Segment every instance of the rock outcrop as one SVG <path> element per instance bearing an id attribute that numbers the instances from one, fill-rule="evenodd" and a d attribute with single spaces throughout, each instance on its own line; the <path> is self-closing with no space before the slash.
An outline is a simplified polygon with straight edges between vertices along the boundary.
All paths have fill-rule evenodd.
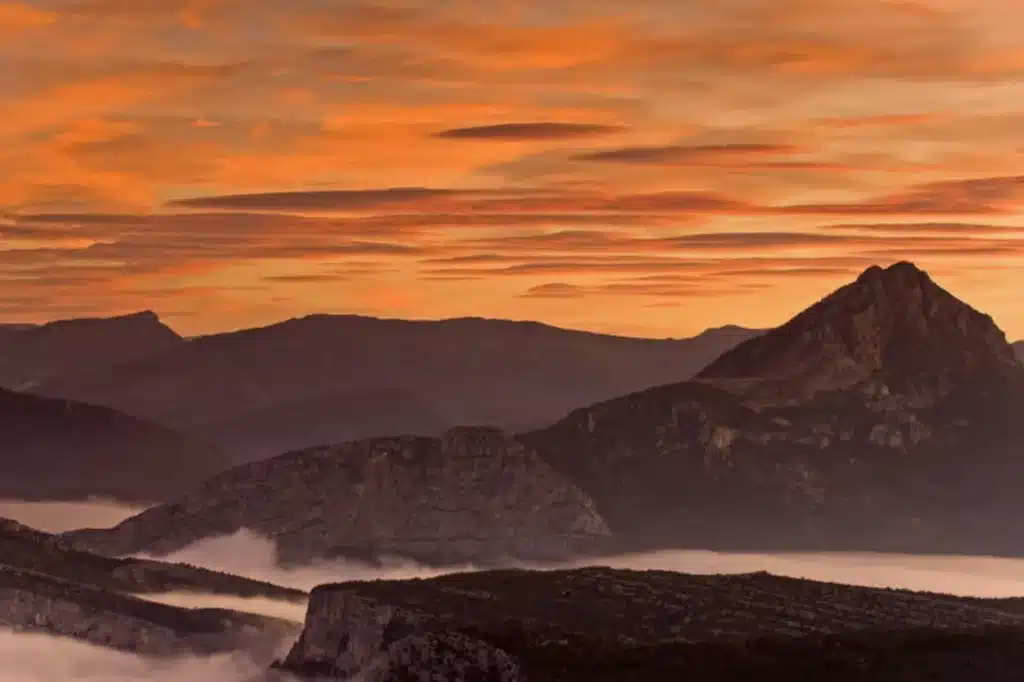
<path id="1" fill-rule="evenodd" d="M 1004 334 L 988 315 L 978 312 L 936 284 L 925 272 L 905 261 L 883 269 L 874 265 L 856 279 L 779 327 L 730 349 L 696 376 L 700 379 L 737 387 L 741 393 L 769 402 L 806 399 L 817 393 L 862 387 L 872 382 L 886 386 L 886 390 L 916 404 L 932 404 L 973 374 L 1003 374 L 1017 371 L 1015 355 Z"/>
<path id="2" fill-rule="evenodd" d="M 866 632 L 883 639 L 898 631 L 965 632 L 998 626 L 1023 630 L 1024 616 L 1019 600 L 987 601 L 813 582 L 758 574 L 710 576 L 588 568 L 563 571 L 495 571 L 450 575 L 428 580 L 362 582 L 320 586 L 311 595 L 302 634 L 278 668 L 301 676 L 343 680 L 443 679 L 476 682 L 563 679 L 587 679 L 587 668 L 617 663 L 643 652 L 649 657 L 658 656 L 655 646 L 725 641 L 736 647 L 734 657 L 745 649 L 737 642 L 756 642 L 768 637 L 803 638 Z M 661 670 L 666 677 L 621 676 L 613 679 L 671 679 L 701 661 L 694 651 L 676 652 L 671 666 Z M 698 677 L 694 679 L 757 679 L 713 677 Z"/>
<path id="3" fill-rule="evenodd" d="M 108 554 L 169 553 L 201 539 L 248 529 L 275 539 L 283 562 L 303 562 L 325 557 L 372 558 L 393 555 L 439 564 L 495 561 L 510 557 L 552 561 L 603 548 L 609 531 L 588 496 L 529 449 L 495 429 L 461 428 L 448 431 L 441 438 L 409 437 L 374 439 L 292 453 L 226 471 L 178 500 L 145 511 L 110 530 L 77 531 L 66 536 L 81 546 Z"/>
<path id="4" fill-rule="evenodd" d="M 0 497 L 26 499 L 84 499 L 92 496 L 113 498 L 121 501 L 146 503 L 162 501 L 175 496 L 229 466 L 228 456 L 215 447 L 107 408 L 64 400 L 49 399 L 0 389 Z"/>

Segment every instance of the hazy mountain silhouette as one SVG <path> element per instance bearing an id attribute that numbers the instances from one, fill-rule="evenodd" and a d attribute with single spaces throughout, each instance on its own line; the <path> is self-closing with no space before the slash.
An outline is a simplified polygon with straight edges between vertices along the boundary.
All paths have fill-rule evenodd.
<path id="1" fill-rule="evenodd" d="M 350 316 L 316 315 L 256 329 L 196 338 L 161 353 L 89 374 L 51 382 L 34 390 L 41 394 L 101 404 L 177 429 L 217 436 L 219 444 L 236 452 L 251 445 L 253 429 L 269 441 L 293 447 L 318 445 L 325 435 L 381 435 L 366 422 L 367 405 L 341 409 L 338 396 L 393 390 L 408 396 L 383 423 L 395 434 L 436 432 L 437 424 L 498 425 L 508 428 L 530 428 L 561 417 L 576 406 L 664 382 L 688 378 L 725 349 L 760 332 L 734 327 L 711 330 L 693 339 L 671 340 L 634 339 L 559 329 L 541 324 L 472 318 L 421 322 Z M 436 425 L 410 402 L 426 403 L 438 418 Z M 297 412 L 304 403 L 310 411 L 300 424 L 308 439 L 297 428 Z"/>
<path id="2" fill-rule="evenodd" d="M 396 390 L 369 391 L 321 396 L 258 409 L 215 423 L 202 425 L 194 431 L 209 442 L 222 443 L 239 462 L 260 459 L 307 447 L 312 443 L 326 445 L 395 434 L 418 435 L 438 435 L 452 426 L 425 402 L 408 391 Z"/>
<path id="3" fill-rule="evenodd" d="M 18 390 L 29 390 L 40 384 L 70 375 L 93 371 L 112 364 L 127 361 L 171 348 L 183 343 L 183 339 L 163 323 L 150 311 L 125 316 L 106 318 L 86 318 L 63 320 L 41 325 L 10 325 L 0 328 L 0 387 Z"/>
<path id="4" fill-rule="evenodd" d="M 1024 362 L 1024 341 L 1019 341 L 1013 344 L 1013 348 L 1018 359 Z"/>
<path id="5" fill-rule="evenodd" d="M 51 399 L 0 389 L 0 497 L 27 499 L 83 499 L 90 496 L 111 497 L 122 501 L 143 502 L 161 501 L 180 494 L 227 466 L 230 461 L 223 452 L 211 446 L 110 409 L 71 401 Z"/>
<path id="6" fill-rule="evenodd" d="M 847 549 L 1024 554 L 1024 540 L 1015 529 L 1024 518 L 1024 464 L 1017 447 L 1024 435 L 1018 408 L 1024 398 L 1024 370 L 993 321 L 952 296 L 910 263 L 872 269 L 787 323 L 724 354 L 693 380 L 649 389 L 576 410 L 558 423 L 517 436 L 530 452 L 562 475 L 559 494 L 550 487 L 517 491 L 517 503 L 536 513 L 560 514 L 570 488 L 594 502 L 589 527 L 607 526 L 618 549 L 673 547 L 740 549 Z M 287 489 L 297 489 L 290 459 L 280 458 L 277 465 L 236 469 L 194 496 L 125 521 L 117 530 L 90 533 L 88 543 L 101 551 L 135 551 L 157 548 L 170 536 L 179 544 L 235 530 L 245 518 L 264 518 L 271 535 L 292 527 L 312 508 L 335 508 L 336 487 L 295 496 L 289 507 Z M 448 470 L 443 488 L 426 486 L 424 476 L 443 464 L 421 446 L 365 442 L 343 448 L 311 451 L 294 457 L 333 470 L 353 466 L 349 449 L 381 453 L 369 462 L 389 462 L 384 480 L 362 465 L 345 474 L 346 486 L 387 480 L 386 489 L 410 490 L 383 510 L 371 498 L 346 495 L 344 517 L 359 519 L 415 519 L 425 499 L 448 516 L 428 527 L 402 526 L 424 554 L 433 544 L 442 560 L 450 528 L 471 528 L 484 507 L 476 502 L 485 488 L 494 499 L 513 499 L 503 480 L 522 480 L 522 460 L 502 459 L 506 475 L 479 479 L 471 466 Z M 458 462 L 494 456 L 494 438 L 460 442 Z M 343 551 L 312 530 L 302 552 Z M 495 557 L 522 552 L 522 538 L 486 549 Z M 371 534 L 349 553 L 373 553 L 380 539 Z M 277 491 L 273 509 L 261 507 L 262 489 Z"/>

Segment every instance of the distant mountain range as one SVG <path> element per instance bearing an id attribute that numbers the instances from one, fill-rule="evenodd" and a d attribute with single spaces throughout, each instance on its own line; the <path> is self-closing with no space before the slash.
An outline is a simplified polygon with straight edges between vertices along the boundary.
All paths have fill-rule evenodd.
<path id="1" fill-rule="evenodd" d="M 184 339 L 164 324 L 151 311 L 110 318 L 84 318 L 57 321 L 41 325 L 12 325 L 0 326 L 0 387 L 16 390 L 30 390 L 47 382 L 81 373 L 97 371 L 105 367 L 167 350 L 184 343 Z"/>
<path id="2" fill-rule="evenodd" d="M 1024 518 L 1024 463 L 1018 455 L 1024 432 L 1018 410 L 1024 399 L 1024 368 L 992 319 L 961 302 L 911 263 L 874 267 L 777 329 L 749 338 L 718 358 L 691 380 L 646 389 L 575 410 L 559 422 L 510 437 L 492 429 L 456 429 L 439 438 L 382 438 L 300 452 L 226 472 L 174 503 L 150 509 L 115 528 L 69 535 L 102 553 L 167 552 L 203 538 L 251 528 L 277 539 L 284 558 L 302 561 L 320 556 L 397 554 L 440 564 L 673 547 L 737 549 L 850 549 L 998 554 L 1024 554 L 1024 540 L 1015 529 Z"/>
<path id="3" fill-rule="evenodd" d="M 710 330 L 693 339 L 669 340 L 634 339 L 560 329 L 536 323 L 473 319 L 419 322 L 350 316 L 311 316 L 261 328 L 184 340 L 163 327 L 153 315 L 108 320 L 110 344 L 92 343 L 105 337 L 95 331 L 102 323 L 56 323 L 28 331 L 22 344 L 7 342 L 9 374 L 0 374 L 0 385 L 105 406 L 207 440 L 231 452 L 236 461 L 248 461 L 293 449 L 368 437 L 403 434 L 436 435 L 450 425 L 496 425 L 513 429 L 529 428 L 556 420 L 575 407 L 668 381 L 689 378 L 717 355 L 760 331 L 731 327 Z M 57 365 L 46 360 L 52 354 L 64 359 Z M 83 342 L 83 328 L 95 332 Z"/>

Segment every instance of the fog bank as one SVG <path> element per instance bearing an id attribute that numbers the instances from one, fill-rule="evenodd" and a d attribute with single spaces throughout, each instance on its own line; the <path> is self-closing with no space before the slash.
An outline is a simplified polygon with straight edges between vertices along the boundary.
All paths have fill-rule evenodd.
<path id="1" fill-rule="evenodd" d="M 43 502 L 5 499 L 0 499 L 0 517 L 13 519 L 39 530 L 56 533 L 88 527 L 102 528 L 114 526 L 129 517 L 143 511 L 143 507 L 126 506 L 115 501 L 98 498 L 80 502 Z"/>
<path id="2" fill-rule="evenodd" d="M 853 552 L 748 554 L 701 551 L 662 551 L 556 565 L 517 564 L 529 568 L 551 568 L 598 564 L 621 568 L 669 570 L 696 573 L 735 573 L 765 570 L 779 575 L 877 587 L 892 587 L 979 597 L 1024 596 L 1024 559 L 964 556 L 878 554 Z M 463 570 L 475 570 L 471 565 L 440 570 L 397 559 L 381 568 L 351 561 L 325 561 L 297 569 L 283 569 L 276 565 L 273 542 L 248 531 L 241 531 L 229 536 L 202 541 L 163 559 L 194 564 L 306 590 L 322 583 L 381 578 L 388 579 L 426 577 Z M 103 528 L 139 511 L 107 501 L 80 503 L 43 503 L 19 501 L 0 501 L 0 513 L 44 530 L 64 530 L 89 526 Z M 275 604 L 252 606 L 261 612 L 275 610 Z"/>
<path id="3" fill-rule="evenodd" d="M 261 668 L 242 655 L 222 655 L 205 658 L 184 658 L 172 660 L 156 660 L 110 650 L 69 639 L 33 634 L 14 633 L 0 631 L 0 682 L 250 682 L 260 676 Z"/>

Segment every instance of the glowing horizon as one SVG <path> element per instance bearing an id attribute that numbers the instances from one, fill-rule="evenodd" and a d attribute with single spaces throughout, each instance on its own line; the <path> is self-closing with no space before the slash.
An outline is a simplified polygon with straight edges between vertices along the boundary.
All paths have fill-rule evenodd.
<path id="1" fill-rule="evenodd" d="M 646 337 L 689 336 L 722 324 L 773 327 L 874 264 L 911 259 L 957 296 L 996 319 L 1012 340 L 1024 337 L 1017 293 L 1024 260 L 1024 54 L 1018 38 L 1024 7 L 1018 0 L 738 0 L 727 5 L 706 0 L 560 0 L 440 4 L 414 0 L 0 0 L 0 283 L 0 322 L 31 322 L 152 309 L 180 333 L 191 335 L 262 325 L 319 311 L 417 319 L 476 317 L 536 320 L 563 327 Z"/>

